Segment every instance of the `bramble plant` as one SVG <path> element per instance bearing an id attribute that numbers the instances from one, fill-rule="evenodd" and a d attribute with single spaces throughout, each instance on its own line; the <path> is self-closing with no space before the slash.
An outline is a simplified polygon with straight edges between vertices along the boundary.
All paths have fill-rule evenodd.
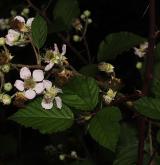
<path id="1" fill-rule="evenodd" d="M 92 139 L 101 146 L 106 149 L 105 153 L 114 155 L 111 161 L 113 165 L 140 165 L 144 164 L 149 165 L 156 165 L 160 164 L 159 150 L 160 136 L 159 124 L 160 116 L 160 78 L 159 74 L 160 58 L 160 44 L 154 42 L 157 36 L 154 30 L 150 40 L 130 32 L 119 32 L 110 34 L 105 37 L 103 41 L 99 44 L 96 57 L 91 53 L 87 38 L 87 31 L 94 22 L 91 11 L 87 10 L 80 13 L 79 5 L 77 0 L 58 0 L 55 5 L 53 13 L 53 19 L 46 15 L 49 4 L 42 11 L 29 0 L 27 0 L 29 7 L 25 7 L 20 13 L 14 10 L 11 11 L 11 18 L 0 19 L 0 29 L 7 31 L 6 35 L 0 37 L 0 98 L 1 110 L 6 109 L 6 107 L 15 109 L 14 113 L 7 119 L 11 120 L 23 126 L 37 129 L 40 133 L 53 135 L 70 130 L 73 134 L 80 139 L 78 143 L 82 143 L 82 154 L 74 149 L 67 151 L 61 146 L 46 145 L 45 150 L 46 154 L 50 157 L 58 157 L 59 161 L 76 164 L 95 164 L 94 157 L 85 144 L 83 137 L 89 134 Z M 125 80 L 118 75 L 118 67 L 115 62 L 123 53 L 127 53 L 131 56 L 135 56 L 137 60 L 134 67 L 138 70 L 144 83 L 141 88 L 136 88 L 130 93 L 125 93 L 123 89 L 126 87 Z M 19 64 L 15 53 L 12 53 L 13 47 L 23 50 L 30 49 L 29 45 L 33 50 L 28 63 Z M 56 35 L 59 39 L 52 37 L 46 37 L 51 34 Z M 78 51 L 78 44 L 84 50 Z M 46 45 L 49 39 L 52 46 Z M 153 55 L 155 55 L 155 60 L 153 65 Z M 70 53 L 74 55 L 74 60 L 70 54 Z M 16 76 L 12 77 L 13 72 Z"/>

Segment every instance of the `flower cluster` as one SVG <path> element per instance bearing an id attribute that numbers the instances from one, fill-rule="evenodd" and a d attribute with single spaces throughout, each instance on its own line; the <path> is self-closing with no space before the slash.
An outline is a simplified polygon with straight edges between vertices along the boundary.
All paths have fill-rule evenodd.
<path id="1" fill-rule="evenodd" d="M 62 103 L 61 98 L 57 96 L 58 93 L 62 93 L 62 90 L 54 86 L 52 86 L 52 82 L 48 80 L 44 80 L 44 73 L 43 71 L 38 69 L 33 71 L 33 73 L 32 74 L 28 67 L 22 67 L 20 71 L 20 78 L 23 80 L 16 80 L 14 84 L 14 85 L 27 99 L 31 100 L 35 98 L 36 96 L 37 95 L 44 94 L 42 102 L 42 107 L 45 109 L 51 109 L 53 106 L 53 101 L 55 100 L 58 108 L 61 109 L 62 105 Z"/>

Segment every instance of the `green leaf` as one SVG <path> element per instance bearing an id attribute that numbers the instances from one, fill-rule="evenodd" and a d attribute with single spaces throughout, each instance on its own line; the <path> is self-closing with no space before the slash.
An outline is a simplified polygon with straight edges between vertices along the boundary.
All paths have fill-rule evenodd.
<path id="1" fill-rule="evenodd" d="M 33 129 L 37 129 L 42 133 L 50 133 L 57 132 L 65 130 L 70 127 L 71 127 L 72 124 L 74 119 L 73 113 L 71 111 L 67 106 L 63 105 L 62 109 L 58 109 L 54 107 L 50 110 L 46 110 L 41 107 L 41 98 L 39 98 L 35 100 L 27 105 L 26 108 L 22 109 L 21 109 L 9 118 L 10 119 L 26 127 L 32 127 Z"/>
<path id="2" fill-rule="evenodd" d="M 85 110 L 93 110 L 96 106 L 98 102 L 99 90 L 99 88 L 96 82 L 93 78 L 81 76 L 77 76 L 70 81 L 69 82 L 65 87 L 64 85 L 62 99 L 64 103 L 71 107 L 76 108 L 74 109 Z"/>
<path id="3" fill-rule="evenodd" d="M 116 157 L 113 163 L 113 165 L 136 165 L 138 153 L 138 132 L 137 128 L 133 125 L 126 123 L 122 123 L 121 125 L 121 129 L 120 138 L 118 144 Z M 145 153 L 144 156 L 144 160 L 143 165 L 144 165 L 148 164 L 150 157 L 151 156 Z M 145 147 L 149 144 L 145 143 Z"/>
<path id="4" fill-rule="evenodd" d="M 119 138 L 120 132 L 120 127 L 119 122 L 121 119 L 121 115 L 120 110 L 116 107 L 107 107 L 109 108 L 104 108 L 98 112 L 94 118 L 91 121 L 89 125 L 89 132 L 93 139 L 94 139 L 101 145 L 114 152 Z"/>
<path id="5" fill-rule="evenodd" d="M 155 78 L 154 80 L 153 78 L 152 87 L 151 88 L 152 92 L 156 98 L 160 98 L 160 80 L 159 80 Z"/>
<path id="6" fill-rule="evenodd" d="M 37 48 L 41 48 L 44 44 L 46 40 L 47 36 L 47 24 L 43 17 L 42 17 L 38 15 L 39 16 L 36 16 L 33 22 L 31 27 L 32 33 L 32 39 L 34 44 Z"/>
<path id="7" fill-rule="evenodd" d="M 127 51 L 132 48 L 136 45 L 140 44 L 146 41 L 144 38 L 134 34 L 127 32 L 121 32 L 117 33 L 109 34 L 105 39 L 105 40 L 100 43 L 98 54 L 98 61 L 103 61 L 112 60 L 116 58 L 116 56 L 126 51 Z"/>
<path id="8" fill-rule="evenodd" d="M 135 102 L 135 105 L 136 111 L 145 116 L 150 118 L 159 120 L 160 118 L 160 99 L 147 97 L 144 97 L 140 99 Z"/>
<path id="9" fill-rule="evenodd" d="M 88 64 L 90 65 L 83 66 L 80 70 L 79 72 L 86 76 L 88 76 L 95 77 L 98 72 L 98 69 L 96 64 Z"/>
<path id="10" fill-rule="evenodd" d="M 58 32 L 56 31 L 61 31 L 68 30 L 72 25 L 73 20 L 79 16 L 80 12 L 79 5 L 77 0 L 58 0 L 53 12 L 53 16 L 55 21 L 54 22 L 53 31 Z"/>

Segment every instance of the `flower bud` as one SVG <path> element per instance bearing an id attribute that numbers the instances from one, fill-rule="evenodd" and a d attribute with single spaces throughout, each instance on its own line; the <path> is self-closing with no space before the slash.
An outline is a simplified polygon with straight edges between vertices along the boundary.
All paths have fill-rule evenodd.
<path id="1" fill-rule="evenodd" d="M 60 154 L 59 157 L 59 159 L 63 161 L 64 159 L 65 161 L 65 154 Z"/>
<path id="2" fill-rule="evenodd" d="M 71 157 L 75 158 L 79 157 L 77 155 L 77 152 L 75 151 L 71 151 Z"/>
<path id="3" fill-rule="evenodd" d="M 1 69 L 4 73 L 8 73 L 10 70 L 10 65 L 8 64 L 6 64 L 2 66 Z"/>
<path id="4" fill-rule="evenodd" d="M 78 42 L 80 42 L 80 36 L 76 35 L 73 35 L 73 41 Z"/>
<path id="5" fill-rule="evenodd" d="M 18 13 L 14 10 L 11 10 L 10 13 L 12 16 L 16 16 L 17 14 Z"/>
<path id="6" fill-rule="evenodd" d="M 85 10 L 83 13 L 85 17 L 90 17 L 91 13 L 89 10 Z"/>
<path id="7" fill-rule="evenodd" d="M 91 24 L 92 23 L 92 19 L 90 17 L 88 20 L 88 24 Z"/>
<path id="8" fill-rule="evenodd" d="M 7 95 L 9 94 L 4 94 L 2 97 L 2 103 L 5 105 L 10 105 L 11 103 L 11 96 Z"/>
<path id="9" fill-rule="evenodd" d="M 0 37 L 0 46 L 6 45 L 5 44 L 5 38 L 4 37 Z"/>
<path id="10" fill-rule="evenodd" d="M 30 14 L 28 13 L 30 12 L 29 8 L 24 8 L 22 12 L 24 15 Z"/>
<path id="11" fill-rule="evenodd" d="M 136 67 L 138 69 L 142 69 L 142 62 L 137 62 Z"/>
<path id="12" fill-rule="evenodd" d="M 8 82 L 9 83 L 5 83 L 4 86 L 4 90 L 8 92 L 12 90 L 12 84 Z"/>
<path id="13" fill-rule="evenodd" d="M 83 14 L 81 14 L 80 18 L 83 20 L 85 20 L 85 15 Z"/>

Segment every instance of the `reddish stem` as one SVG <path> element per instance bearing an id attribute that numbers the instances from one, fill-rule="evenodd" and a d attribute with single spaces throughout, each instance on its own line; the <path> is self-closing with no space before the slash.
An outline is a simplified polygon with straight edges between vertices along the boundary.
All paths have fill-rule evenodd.
<path id="1" fill-rule="evenodd" d="M 148 95 L 150 89 L 150 85 L 153 77 L 153 69 L 154 55 L 155 37 L 155 0 L 149 0 L 149 41 L 148 51 L 146 59 L 146 69 L 144 83 L 143 87 L 143 91 L 144 95 Z M 137 165 L 143 165 L 144 154 L 144 150 L 145 132 L 145 119 L 141 117 L 138 119 L 139 131 L 139 141 L 138 156 Z"/>

